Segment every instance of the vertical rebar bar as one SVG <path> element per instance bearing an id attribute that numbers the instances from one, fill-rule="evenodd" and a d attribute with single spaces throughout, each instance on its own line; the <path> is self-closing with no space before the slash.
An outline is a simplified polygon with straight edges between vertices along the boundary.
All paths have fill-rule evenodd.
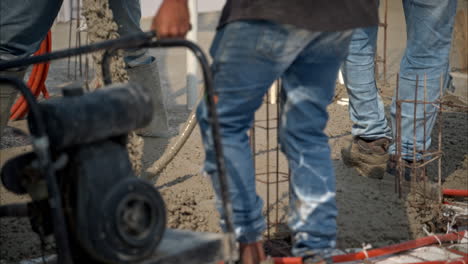
<path id="1" fill-rule="evenodd" d="M 425 72 L 424 77 L 424 101 L 425 103 L 423 105 L 423 153 L 426 154 L 426 128 L 427 124 L 426 117 L 427 113 L 426 112 L 427 92 L 427 75 Z M 424 167 L 423 169 L 424 175 L 423 173 L 424 178 L 423 179 L 424 189 L 426 188 L 427 178 L 426 171 Z"/>
<path id="2" fill-rule="evenodd" d="M 395 158 L 396 162 L 395 167 L 396 171 L 395 182 L 396 186 L 395 187 L 399 197 L 400 198 L 402 197 L 401 192 L 401 183 L 403 174 L 402 173 L 402 169 L 401 150 L 402 146 L 401 137 L 401 102 L 399 99 L 399 75 L 397 72 L 396 87 L 396 94 L 395 98 L 396 110 L 396 115 L 395 120 L 396 118 L 396 153 Z"/>
<path id="3" fill-rule="evenodd" d="M 87 53 L 85 56 L 85 84 L 84 82 L 85 88 L 88 92 L 89 90 L 89 56 Z M 86 45 L 90 44 L 89 43 L 89 36 L 87 31 L 86 33 Z"/>
<path id="4" fill-rule="evenodd" d="M 70 14 L 69 29 L 69 33 L 68 48 L 71 49 L 72 37 L 72 33 L 73 13 L 73 1 L 71 1 L 70 6 Z M 70 80 L 71 75 L 70 77 L 71 60 L 71 56 L 70 55 L 67 59 L 68 66 L 67 69 L 67 76 Z"/>
<path id="5" fill-rule="evenodd" d="M 254 116 L 254 121 L 252 126 L 251 131 L 250 137 L 252 150 L 253 160 L 253 166 L 255 172 L 256 170 L 256 134 L 256 127 L 255 129 L 256 124 L 255 113 Z"/>
<path id="6" fill-rule="evenodd" d="M 266 100 L 266 184 L 267 192 L 266 196 L 267 202 L 266 212 L 267 216 L 267 238 L 269 241 L 271 237 L 270 234 L 270 228 L 271 224 L 270 219 L 270 169 L 269 148 L 270 126 L 269 117 L 270 119 L 269 112 L 269 99 L 268 101 L 269 96 L 268 96 L 270 92 L 268 90 Z"/>
<path id="7" fill-rule="evenodd" d="M 419 75 L 416 75 L 415 88 L 414 100 L 413 127 L 413 145 L 412 166 L 411 171 L 412 173 L 411 182 L 414 183 L 418 180 L 417 177 L 416 169 L 417 161 L 417 136 L 416 138 L 417 132 L 416 134 L 417 126 L 417 110 L 418 102 L 417 104 L 418 98 L 419 79 Z"/>
<path id="8" fill-rule="evenodd" d="M 279 138 L 280 118 L 280 106 L 278 98 L 279 98 L 280 88 L 280 80 L 277 80 L 276 85 L 275 101 L 276 105 L 276 116 L 277 120 L 276 125 L 277 129 L 276 134 L 277 143 L 276 150 L 276 217 L 275 221 L 276 225 L 276 231 L 278 234 L 279 230 L 279 185 L 280 181 L 279 176 L 279 151 L 280 142 Z"/>
<path id="9" fill-rule="evenodd" d="M 388 18 L 388 0 L 385 0 L 384 22 L 384 41 L 383 46 L 384 44 L 383 51 L 383 71 L 384 81 L 386 84 L 387 78 L 386 80 L 387 68 L 387 64 L 386 66 L 387 58 L 387 36 Z"/>
<path id="10" fill-rule="evenodd" d="M 74 78 L 75 82 L 77 80 L 78 68 L 78 57 L 76 56 L 74 56 L 75 61 L 74 62 Z M 79 47 L 78 38 L 78 30 L 77 30 L 79 26 L 77 21 L 76 25 L 75 26 L 75 47 Z M 72 0 L 71 3 L 72 7 L 75 1 Z M 71 14 L 72 18 L 73 16 L 73 12 Z M 79 2 L 79 0 L 75 0 L 78 2 Z M 73 8 L 71 9 L 73 10 Z"/>
<path id="11" fill-rule="evenodd" d="M 439 121 L 438 142 L 438 148 L 439 154 L 437 155 L 440 155 L 438 161 L 438 176 L 439 202 L 441 205 L 442 201 L 442 156 L 443 158 L 442 149 L 442 127 L 443 119 L 442 114 L 443 106 L 442 102 L 443 90 L 443 75 L 440 76 L 439 91 L 439 108 L 438 113 L 439 117 Z"/>
<path id="12" fill-rule="evenodd" d="M 80 27 L 81 19 L 81 6 L 80 4 L 81 0 L 77 0 L 77 31 L 78 47 L 81 47 L 82 42 L 81 41 L 81 33 L 79 27 Z M 83 77 L 82 64 L 82 54 L 80 54 L 79 57 L 79 69 L 80 77 Z"/>

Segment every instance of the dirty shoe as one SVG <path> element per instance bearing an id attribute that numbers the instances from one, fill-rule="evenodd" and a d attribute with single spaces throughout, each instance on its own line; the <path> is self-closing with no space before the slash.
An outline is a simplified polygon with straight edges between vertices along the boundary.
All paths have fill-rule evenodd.
<path id="1" fill-rule="evenodd" d="M 267 260 L 266 254 L 265 254 L 262 242 L 256 242 L 252 243 L 240 243 L 239 248 L 240 252 L 239 257 L 240 255 L 240 260 L 239 264 L 258 264 L 263 262 Z"/>
<path id="2" fill-rule="evenodd" d="M 360 137 L 355 137 L 348 148 L 341 149 L 342 159 L 346 166 L 355 168 L 361 176 L 378 179 L 382 179 L 386 168 L 389 156 L 387 151 L 390 140 L 386 138 L 381 138 L 374 140 L 367 140 Z"/>
<path id="3" fill-rule="evenodd" d="M 18 94 L 18 90 L 17 90 L 9 85 L 0 84 L 0 138 L 3 133 L 3 131 L 7 124 L 10 116 L 10 110 Z M 0 76 L 17 78 L 22 80 L 26 71 L 0 71 Z"/>
<path id="4" fill-rule="evenodd" d="M 156 61 L 153 61 L 151 64 L 138 66 L 126 69 L 131 82 L 137 83 L 150 92 L 153 103 L 153 118 L 150 124 L 146 127 L 137 131 L 138 135 L 150 137 L 169 137 L 169 129 L 166 108 L 160 80 L 159 73 Z"/>
<path id="5" fill-rule="evenodd" d="M 411 181 L 411 177 L 415 177 L 416 181 L 420 181 L 424 179 L 426 176 L 426 167 L 420 167 L 424 162 L 423 160 L 419 161 L 418 162 L 417 160 L 415 165 L 413 161 L 407 160 L 402 159 L 403 171 L 403 176 L 406 181 Z M 390 155 L 390 157 L 387 164 L 387 172 L 392 175 L 397 176 L 398 176 L 400 172 L 398 167 L 397 164 L 397 159 L 395 155 Z M 413 166 L 417 168 L 412 168 Z"/>

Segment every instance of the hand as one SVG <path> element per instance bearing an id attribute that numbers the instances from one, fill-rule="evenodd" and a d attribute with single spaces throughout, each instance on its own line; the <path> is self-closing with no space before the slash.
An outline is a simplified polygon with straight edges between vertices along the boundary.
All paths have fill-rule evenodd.
<path id="1" fill-rule="evenodd" d="M 158 38 L 184 38 L 187 33 L 191 28 L 190 23 L 190 17 L 187 2 L 187 0 L 164 0 L 161 6 L 153 19 L 151 29 L 156 32 Z"/>

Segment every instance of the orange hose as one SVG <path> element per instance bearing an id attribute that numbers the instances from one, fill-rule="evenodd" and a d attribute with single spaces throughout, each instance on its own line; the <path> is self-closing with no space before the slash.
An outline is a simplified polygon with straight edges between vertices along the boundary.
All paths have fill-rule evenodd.
<path id="1" fill-rule="evenodd" d="M 449 189 L 448 189 L 443 189 L 443 194 L 449 196 L 466 197 L 468 197 L 468 190 Z"/>
<path id="2" fill-rule="evenodd" d="M 363 260 L 367 258 L 373 258 L 393 254 L 402 252 L 426 246 L 441 242 L 447 242 L 458 241 L 464 237 L 466 231 L 461 231 L 459 232 L 451 233 L 443 235 L 425 237 L 410 241 L 398 244 L 367 251 L 367 257 L 366 253 L 362 252 L 333 256 L 333 262 L 335 263 L 356 261 Z M 463 257 L 455 260 L 435 261 L 430 261 L 415 263 L 411 264 L 468 264 L 468 257 L 464 254 Z M 275 264 L 303 264 L 301 257 L 275 257 L 273 259 Z M 220 262 L 217 264 L 221 264 L 224 262 Z"/>
<path id="3" fill-rule="evenodd" d="M 360 252 L 352 254 L 342 255 L 333 257 L 333 262 L 342 262 L 360 260 L 397 253 L 421 247 L 430 245 L 438 242 L 439 239 L 441 243 L 442 242 L 457 241 L 463 237 L 464 231 L 459 232 L 442 235 L 436 236 L 431 236 L 425 237 L 410 241 L 398 244 L 384 247 L 377 249 L 367 251 L 367 258 L 365 252 Z"/>
<path id="4" fill-rule="evenodd" d="M 37 97 L 42 93 L 46 99 L 49 97 L 45 84 L 50 64 L 49 61 L 45 63 L 39 64 L 34 65 L 27 84 L 30 88 L 33 94 Z M 16 102 L 11 109 L 10 120 L 15 120 L 24 117 L 28 111 L 28 106 L 26 101 L 22 95 Z M 49 31 L 46 37 L 42 43 L 38 51 L 33 55 L 41 55 L 50 52 L 52 44 L 51 37 L 51 32 Z"/>
<path id="5" fill-rule="evenodd" d="M 334 256 L 332 261 L 335 263 L 363 260 L 367 258 L 371 258 L 383 256 L 397 253 L 433 244 L 438 242 L 437 238 L 442 242 L 457 241 L 463 237 L 464 231 L 459 232 L 447 234 L 446 235 L 432 236 L 425 237 L 418 239 L 398 244 L 367 251 L 367 255 L 363 252 Z M 302 258 L 298 257 L 286 257 L 284 258 L 274 258 L 274 264 L 302 264 Z M 463 259 L 465 264 L 467 263 L 466 256 L 464 258 L 451 261 L 431 262 L 422 262 L 417 264 L 438 264 L 447 263 L 454 264 L 463 263 Z"/>
<path id="6" fill-rule="evenodd" d="M 407 263 L 410 264 L 467 264 L 468 262 L 468 257 L 465 257 L 453 260 L 433 261 L 429 261 L 413 263 Z M 288 258 L 274 258 L 274 263 L 277 264 L 303 264 L 302 259 L 302 258 L 295 257 L 292 257 Z"/>

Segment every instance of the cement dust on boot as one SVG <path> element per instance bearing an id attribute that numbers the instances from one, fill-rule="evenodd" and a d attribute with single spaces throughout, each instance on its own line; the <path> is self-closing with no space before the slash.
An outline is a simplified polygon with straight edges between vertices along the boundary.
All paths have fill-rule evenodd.
<path id="1" fill-rule="evenodd" d="M 137 130 L 137 134 L 142 136 L 168 138 L 169 136 L 169 130 L 166 107 L 164 97 L 160 80 L 157 62 L 155 59 L 152 63 L 138 66 L 127 69 L 128 74 L 131 82 L 139 84 L 149 92 L 151 96 L 153 104 L 153 118 L 151 122 L 147 127 Z"/>
<path id="2" fill-rule="evenodd" d="M 381 138 L 376 140 L 370 141 L 365 140 L 359 137 L 355 137 L 350 143 L 349 147 L 341 149 L 342 159 L 346 166 L 355 168 L 358 173 L 362 176 L 377 179 L 382 179 L 386 169 L 389 156 L 387 152 L 387 148 L 389 144 L 389 140 L 385 138 Z"/>

